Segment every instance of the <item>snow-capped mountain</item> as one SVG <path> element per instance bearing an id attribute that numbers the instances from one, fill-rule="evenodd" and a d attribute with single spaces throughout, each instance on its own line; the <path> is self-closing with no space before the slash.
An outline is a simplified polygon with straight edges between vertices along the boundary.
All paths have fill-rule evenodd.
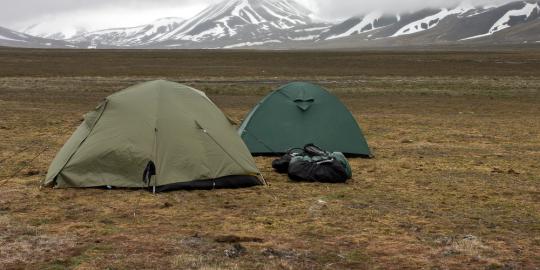
<path id="1" fill-rule="evenodd" d="M 312 40 L 318 37 L 322 31 L 327 29 L 329 25 L 325 23 L 316 23 L 310 18 L 313 13 L 293 0 L 227 0 L 210 6 L 192 18 L 172 27 L 158 34 L 145 34 L 139 35 L 141 31 L 137 28 L 131 29 L 116 29 L 100 31 L 84 34 L 69 41 L 100 47 L 107 46 L 132 46 L 178 48 L 231 48 L 272 43 L 282 43 L 294 40 Z M 134 38 L 133 33 L 138 33 Z"/>
<path id="2" fill-rule="evenodd" d="M 378 41 L 385 40 L 387 44 L 393 41 L 403 44 L 405 40 L 412 45 L 455 42 L 464 42 L 489 37 L 503 30 L 511 31 L 517 25 L 534 23 L 540 18 L 540 1 L 517 1 L 499 6 L 477 7 L 465 3 L 453 8 L 427 9 L 412 13 L 404 14 L 386 14 L 379 12 L 371 13 L 365 16 L 354 17 L 334 26 L 322 34 L 319 41 L 328 41 L 340 38 L 355 38 L 364 41 Z M 537 29 L 538 36 L 524 36 L 517 40 L 516 43 L 539 40 L 540 29 Z"/>
<path id="3" fill-rule="evenodd" d="M 6 28 L 0 27 L 0 46 L 13 47 L 38 48 L 68 48 L 73 46 L 64 41 L 61 41 L 36 37 L 26 34 L 8 29 Z"/>
<path id="4" fill-rule="evenodd" d="M 72 38 L 88 31 L 84 27 L 72 26 L 66 25 L 55 31 L 51 32 L 50 29 L 54 29 L 54 26 L 52 26 L 48 23 L 37 23 L 20 29 L 16 29 L 20 32 L 37 37 L 49 39 L 64 40 Z"/>
<path id="5" fill-rule="evenodd" d="M 466 4 L 451 7 L 429 8 L 414 12 L 398 14 L 376 11 L 353 17 L 340 23 L 332 23 L 315 20 L 312 12 L 293 0 L 224 0 L 207 8 L 190 19 L 166 18 L 145 25 L 128 28 L 120 28 L 81 33 L 69 38 L 64 38 L 68 33 L 42 33 L 40 26 L 35 26 L 27 31 L 43 37 L 52 37 L 65 40 L 60 46 L 72 44 L 80 48 L 154 48 L 161 49 L 242 48 L 299 49 L 320 48 L 346 48 L 392 46 L 408 46 L 438 44 L 505 44 L 540 43 L 540 0 L 521 0 L 501 5 L 477 6 Z M 10 35 L 15 40 L 17 36 Z"/>
<path id="6" fill-rule="evenodd" d="M 397 14 L 386 14 L 377 11 L 368 14 L 364 16 L 360 16 L 351 18 L 339 24 L 333 26 L 326 31 L 321 34 L 320 39 L 325 40 L 329 40 L 343 38 L 363 33 L 372 31 L 384 27 L 395 24 L 401 21 L 401 15 Z"/>
<path id="7" fill-rule="evenodd" d="M 459 16 L 464 14 L 470 11 L 475 9 L 475 7 L 471 5 L 465 4 L 467 5 L 461 5 L 456 8 L 452 9 L 443 8 L 437 12 L 438 13 L 423 18 L 412 22 L 400 28 L 397 32 L 391 36 L 394 37 L 416 33 L 431 29 L 437 26 L 441 21 L 450 16 Z"/>
<path id="8" fill-rule="evenodd" d="M 113 46 L 120 47 L 139 46 L 147 44 L 156 38 L 158 38 L 166 34 L 175 29 L 183 23 L 185 19 L 174 17 L 165 18 L 159 19 L 149 24 L 134 27 L 109 29 L 84 33 L 80 34 L 68 40 L 71 42 L 91 48 L 96 48 L 102 46 Z"/>
<path id="9" fill-rule="evenodd" d="M 521 3 L 516 3 L 506 6 L 499 8 L 495 8 L 492 12 L 498 15 L 502 13 L 505 14 L 498 19 L 492 25 L 492 20 L 487 24 L 491 26 L 487 32 L 484 32 L 485 30 L 480 31 L 481 34 L 469 37 L 464 38 L 461 40 L 468 40 L 480 38 L 490 36 L 498 32 L 516 25 L 532 21 L 536 19 L 537 21 L 540 17 L 540 2 L 534 3 L 523 2 Z M 474 17 L 477 14 L 474 14 L 468 17 Z M 498 16 L 494 17 L 497 18 Z"/>

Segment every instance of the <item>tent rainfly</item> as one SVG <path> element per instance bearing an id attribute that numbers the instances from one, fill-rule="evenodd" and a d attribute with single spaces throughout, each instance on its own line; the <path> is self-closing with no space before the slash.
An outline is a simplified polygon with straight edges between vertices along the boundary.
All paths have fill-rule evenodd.
<path id="1" fill-rule="evenodd" d="M 107 97 L 95 110 L 85 115 L 84 121 L 59 152 L 50 167 L 43 185 L 56 188 L 87 187 L 152 188 L 157 192 L 182 189 L 239 188 L 265 184 L 249 151 L 226 116 L 203 92 L 180 84 L 166 81 L 153 81 L 134 86 Z"/>
<path id="2" fill-rule="evenodd" d="M 281 87 L 264 98 L 248 115 L 240 127 L 239 133 L 253 155 L 273 155 L 282 154 L 293 148 L 302 147 L 307 144 L 312 143 L 328 151 L 341 152 L 349 156 L 372 157 L 371 152 L 360 128 L 352 114 L 340 100 L 322 87 L 308 83 L 296 82 Z"/>

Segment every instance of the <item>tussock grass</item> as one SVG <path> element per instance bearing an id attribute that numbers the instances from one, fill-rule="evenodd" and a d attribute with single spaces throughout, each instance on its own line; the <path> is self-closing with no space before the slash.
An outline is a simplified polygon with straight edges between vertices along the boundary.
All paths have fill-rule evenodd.
<path id="1" fill-rule="evenodd" d="M 540 144 L 540 103 L 537 54 L 533 52 L 448 53 L 436 54 L 402 53 L 332 53 L 320 58 L 308 53 L 293 54 L 240 52 L 220 54 L 217 60 L 197 59 L 185 53 L 173 52 L 99 52 L 88 54 L 79 51 L 0 51 L 0 58 L 9 60 L 0 70 L 0 175 L 5 181 L 0 183 L 0 269 L 418 269 L 533 269 L 540 264 Z M 82 115 L 111 93 L 134 83 L 158 77 L 185 82 L 206 92 L 225 113 L 238 121 L 266 94 L 283 81 L 301 79 L 319 81 L 339 96 L 352 111 L 363 128 L 376 156 L 373 160 L 351 159 L 354 178 L 345 185 L 294 183 L 272 171 L 270 158 L 255 159 L 270 186 L 251 189 L 179 192 L 153 195 L 145 191 L 129 190 L 69 189 L 65 190 L 39 189 L 39 183 L 56 153 L 80 122 Z M 189 63 L 200 60 L 205 64 L 224 61 L 235 64 L 234 68 L 219 65 L 187 69 Z M 270 66 L 263 75 L 257 73 L 257 67 L 287 63 L 292 66 Z M 524 64 L 489 64 L 496 60 L 512 59 Z M 42 61 L 59 56 L 54 68 Z M 311 63 L 304 69 L 292 63 L 303 57 L 299 64 Z M 22 167 L 28 167 L 12 178 L 5 178 Z M 31 159 L 46 147 L 46 151 L 29 165 Z M 172 60 L 152 58 L 161 55 L 172 56 Z M 381 64 L 366 69 L 375 60 Z M 42 64 L 29 66 L 27 60 Z M 150 61 L 156 69 L 147 69 Z"/>

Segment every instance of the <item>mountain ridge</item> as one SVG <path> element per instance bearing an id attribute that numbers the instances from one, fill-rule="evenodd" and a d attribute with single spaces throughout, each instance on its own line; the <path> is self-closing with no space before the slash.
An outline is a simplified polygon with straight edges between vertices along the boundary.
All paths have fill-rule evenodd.
<path id="1" fill-rule="evenodd" d="M 6 28 L 0 26 L 0 46 L 9 47 L 35 48 L 70 48 L 75 46 L 67 42 L 63 41 L 42 38 L 33 36 Z"/>
<path id="2" fill-rule="evenodd" d="M 207 49 L 250 48 L 301 49 L 330 44 L 356 43 L 360 46 L 395 46 L 403 45 L 480 43 L 499 44 L 535 43 L 540 40 L 540 30 L 537 23 L 540 19 L 540 0 L 524 0 L 493 6 L 475 6 L 464 3 L 451 7 L 429 8 L 407 13 L 386 13 L 382 11 L 373 11 L 335 23 L 323 22 L 314 19 L 313 12 L 293 0 L 226 0 L 209 6 L 198 14 L 186 20 L 179 18 L 164 18 L 145 25 L 123 28 L 114 28 L 82 33 L 59 41 L 47 42 L 55 45 L 62 41 L 61 46 L 71 46 L 79 48 L 142 48 L 165 49 Z M 0 45 L 7 42 L 0 39 Z M 39 40 L 39 47 L 45 41 Z M 58 35 L 53 32 L 50 36 Z"/>

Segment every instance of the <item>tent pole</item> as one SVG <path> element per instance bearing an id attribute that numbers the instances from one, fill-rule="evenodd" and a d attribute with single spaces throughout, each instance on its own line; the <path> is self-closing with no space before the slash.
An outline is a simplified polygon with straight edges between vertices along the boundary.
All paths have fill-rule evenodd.
<path id="1" fill-rule="evenodd" d="M 155 133 L 155 135 L 154 140 L 155 138 L 154 145 L 154 155 L 155 165 L 154 163 L 155 168 L 155 172 L 153 186 L 153 192 L 152 190 L 153 195 L 156 195 L 156 187 L 158 179 L 158 167 L 157 160 L 158 142 L 158 129 L 156 126 L 154 129 Z"/>

